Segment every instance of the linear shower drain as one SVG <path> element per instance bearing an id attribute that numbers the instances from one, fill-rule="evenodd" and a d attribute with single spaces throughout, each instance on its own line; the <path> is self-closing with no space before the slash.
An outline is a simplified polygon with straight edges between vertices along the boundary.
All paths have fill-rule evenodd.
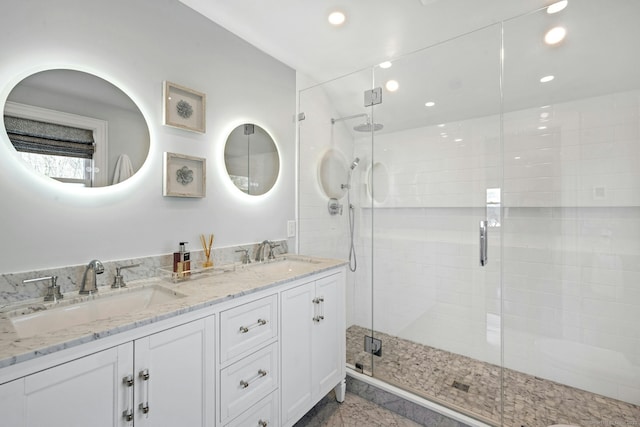
<path id="1" fill-rule="evenodd" d="M 452 385 L 452 387 L 465 392 L 468 392 L 470 387 L 469 385 L 456 381 L 454 381 Z"/>

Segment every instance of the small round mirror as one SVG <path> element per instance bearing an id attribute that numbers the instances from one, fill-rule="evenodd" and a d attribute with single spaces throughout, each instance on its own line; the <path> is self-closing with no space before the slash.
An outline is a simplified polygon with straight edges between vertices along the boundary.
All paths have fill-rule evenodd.
<path id="1" fill-rule="evenodd" d="M 23 161 L 35 171 L 66 184 L 90 187 L 102 187 L 122 182 L 137 172 L 147 158 L 150 143 L 149 130 L 144 116 L 129 96 L 112 84 L 94 75 L 70 69 L 53 69 L 36 73 L 25 78 L 11 90 L 4 108 L 4 123 L 9 139 Z"/>
<path id="2" fill-rule="evenodd" d="M 279 172 L 279 155 L 273 138 L 260 126 L 253 124 L 242 124 L 234 129 L 230 134 L 226 142 L 224 156 L 227 173 L 235 186 L 243 192 L 250 195 L 261 195 L 266 193 L 275 185 Z"/>

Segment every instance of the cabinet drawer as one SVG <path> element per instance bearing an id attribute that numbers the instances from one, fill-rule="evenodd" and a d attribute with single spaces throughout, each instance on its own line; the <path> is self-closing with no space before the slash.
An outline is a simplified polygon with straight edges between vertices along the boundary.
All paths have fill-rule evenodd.
<path id="1" fill-rule="evenodd" d="M 278 343 L 274 343 L 248 356 L 220 371 L 220 422 L 226 423 L 265 397 L 277 388 L 279 375 L 278 368 Z"/>
<path id="2" fill-rule="evenodd" d="M 225 427 L 245 427 L 249 426 L 254 427 L 275 427 L 280 426 L 278 412 L 279 414 L 278 393 L 279 392 L 275 391 L 268 396 L 257 403 L 257 404 L 229 423 Z"/>
<path id="3" fill-rule="evenodd" d="M 220 315 L 220 362 L 224 363 L 239 355 L 256 349 L 269 340 L 277 336 L 277 295 L 274 295 L 224 311 Z"/>

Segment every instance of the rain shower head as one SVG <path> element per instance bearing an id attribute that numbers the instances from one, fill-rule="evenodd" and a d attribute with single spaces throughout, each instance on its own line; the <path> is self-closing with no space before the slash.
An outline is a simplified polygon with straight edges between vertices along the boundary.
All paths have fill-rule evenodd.
<path id="1" fill-rule="evenodd" d="M 360 124 L 353 127 L 354 130 L 358 132 L 366 132 L 377 131 L 381 130 L 384 126 L 382 124 L 376 123 L 371 123 L 369 116 L 367 116 L 367 119 L 365 123 Z"/>
<path id="2" fill-rule="evenodd" d="M 360 124 L 353 127 L 354 130 L 358 132 L 365 132 L 378 131 L 382 129 L 384 125 L 377 123 L 372 123 L 369 115 L 365 113 L 358 114 L 339 118 L 332 118 L 330 123 L 334 124 L 339 121 L 342 121 L 360 117 L 365 117 L 366 119 L 365 123 Z"/>

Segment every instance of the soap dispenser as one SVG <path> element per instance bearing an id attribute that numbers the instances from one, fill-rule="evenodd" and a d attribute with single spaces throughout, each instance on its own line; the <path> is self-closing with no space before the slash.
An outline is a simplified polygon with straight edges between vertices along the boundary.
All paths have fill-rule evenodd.
<path id="1" fill-rule="evenodd" d="M 189 242 L 179 242 L 179 251 L 174 253 L 173 272 L 180 278 L 190 276 L 190 252 L 187 252 L 185 245 Z"/>

